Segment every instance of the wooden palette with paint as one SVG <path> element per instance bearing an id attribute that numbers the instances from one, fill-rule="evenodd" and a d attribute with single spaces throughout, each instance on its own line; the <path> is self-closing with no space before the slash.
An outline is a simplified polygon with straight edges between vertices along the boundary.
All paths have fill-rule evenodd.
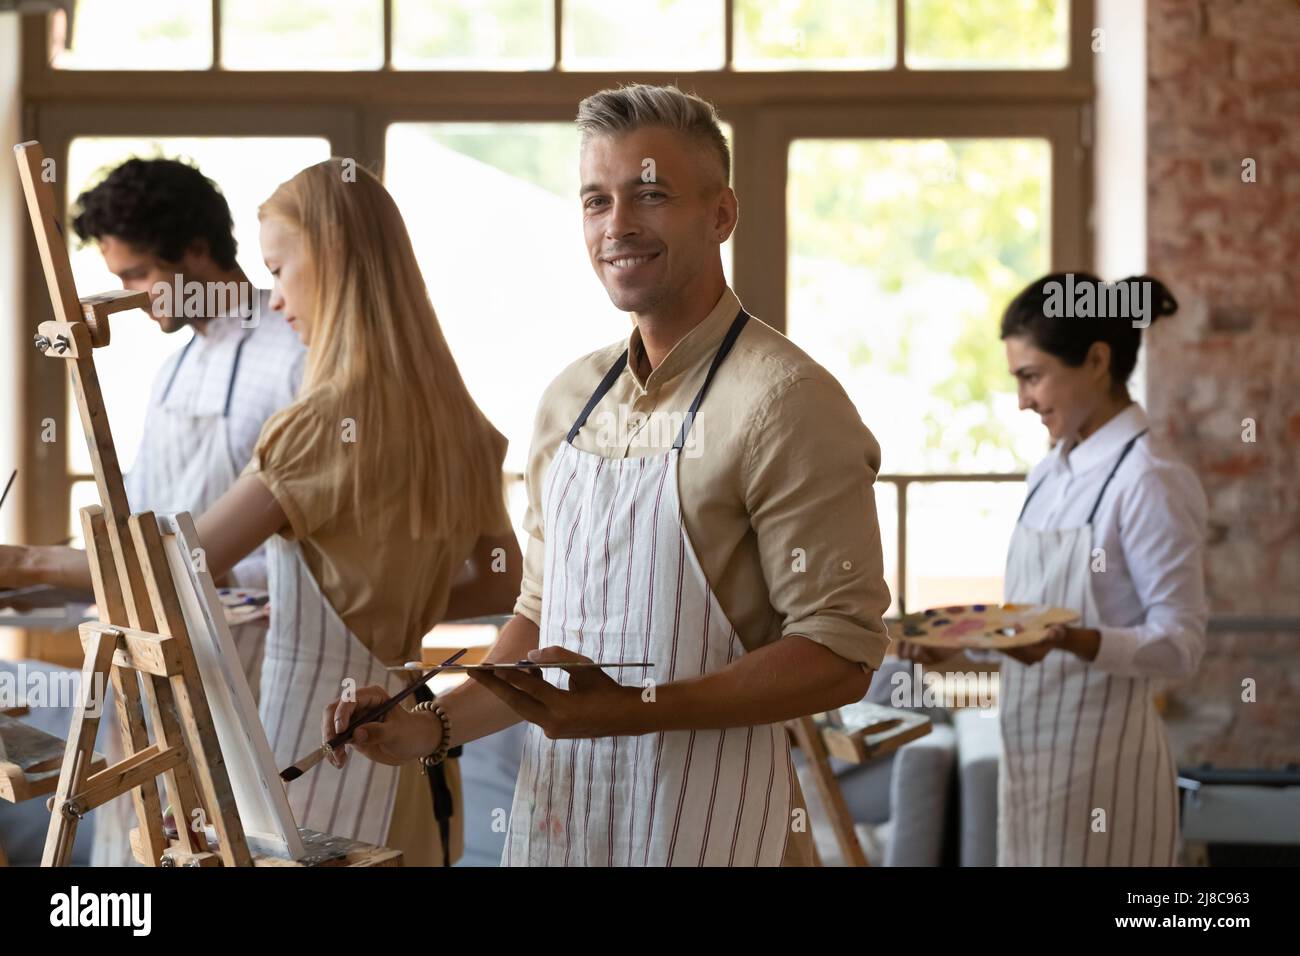
<path id="1" fill-rule="evenodd" d="M 1015 604 L 972 604 L 929 609 L 902 617 L 898 630 L 891 635 L 922 646 L 957 648 L 981 648 L 998 649 L 1025 646 L 1041 641 L 1053 625 L 1077 621 L 1078 613 L 1068 609 L 1041 605 Z"/>

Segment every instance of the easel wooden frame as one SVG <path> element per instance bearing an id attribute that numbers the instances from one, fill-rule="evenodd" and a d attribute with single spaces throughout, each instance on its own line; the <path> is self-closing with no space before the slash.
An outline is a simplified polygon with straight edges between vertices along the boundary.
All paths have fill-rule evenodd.
<path id="1" fill-rule="evenodd" d="M 151 513 L 131 515 L 93 359 L 93 348 L 110 342 L 109 314 L 149 306 L 147 294 L 122 291 L 79 300 L 39 143 L 15 146 L 16 159 L 56 320 L 40 324 L 36 347 L 48 357 L 62 358 L 68 365 L 102 504 L 82 509 L 81 516 L 100 621 L 82 625 L 80 632 L 86 655 L 81 672 L 82 704 L 74 713 L 42 861 L 45 866 L 68 864 L 80 819 L 93 808 L 130 791 L 140 825 L 139 836 L 147 862 L 177 862 L 163 828 L 163 815 L 155 780 L 161 774 L 177 825 L 177 848 L 188 865 L 253 865 L 243 828 L 156 521 Z M 88 767 L 99 721 L 95 692 L 103 693 L 106 678 L 113 684 L 126 759 L 92 776 Z M 188 824 L 192 819 L 205 819 L 215 828 L 220 849 L 214 855 Z M 148 706 L 154 741 L 149 741 L 144 707 Z"/>
<path id="2" fill-rule="evenodd" d="M 56 319 L 40 324 L 35 345 L 44 354 L 67 362 L 102 504 L 80 511 L 99 619 L 79 628 L 85 656 L 81 674 L 82 699 L 73 717 L 56 790 L 48 805 L 53 813 L 41 863 L 47 866 L 69 863 L 79 821 L 89 810 L 130 792 L 140 827 L 131 833 L 132 848 L 140 862 L 163 866 L 336 865 L 398 865 L 401 853 L 296 828 L 282 788 L 270 794 L 280 838 L 271 855 L 255 857 L 246 835 L 205 687 L 205 668 L 210 686 L 224 694 L 230 682 L 220 680 L 233 654 L 224 624 L 211 616 L 215 595 L 205 571 L 200 576 L 196 626 L 205 626 L 216 645 L 196 655 L 178 582 L 195 536 L 187 513 L 157 519 L 151 512 L 131 515 L 93 360 L 93 348 L 110 342 L 109 315 L 150 305 L 147 294 L 120 291 L 79 299 L 45 171 L 45 157 L 38 142 L 15 146 L 16 158 Z M 264 736 L 247 723 L 251 700 L 244 685 L 235 681 L 235 695 L 242 689 L 240 738 L 252 756 L 235 740 L 235 759 L 246 783 L 273 791 L 280 782 L 249 765 L 270 764 Z M 107 681 L 112 682 L 126 759 L 92 774 L 93 748 Z M 161 775 L 177 827 L 174 839 L 167 836 L 156 780 Z M 208 827 L 215 833 L 216 850 L 209 848 Z"/>

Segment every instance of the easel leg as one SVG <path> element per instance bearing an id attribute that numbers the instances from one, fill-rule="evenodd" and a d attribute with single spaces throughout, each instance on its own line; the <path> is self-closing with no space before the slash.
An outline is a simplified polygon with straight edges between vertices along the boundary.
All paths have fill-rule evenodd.
<path id="1" fill-rule="evenodd" d="M 830 765 L 826 749 L 815 721 L 809 716 L 786 722 L 788 727 L 807 760 L 846 864 L 850 866 L 865 867 L 869 865 L 855 832 L 852 818 Z"/>
<path id="2" fill-rule="evenodd" d="M 126 611 L 102 508 L 96 505 L 81 509 L 81 521 L 95 596 L 101 619 L 111 623 L 126 623 Z M 115 666 L 111 670 L 120 737 L 125 758 L 148 747 L 150 743 L 145 721 L 138 676 L 135 672 L 125 673 Z M 132 791 L 132 799 L 142 841 L 151 860 L 156 862 L 168 847 L 162 825 L 162 812 L 156 782 L 151 782 Z"/>
<path id="3" fill-rule="evenodd" d="M 88 778 L 100 716 L 108 676 L 117 640 L 98 632 L 88 640 L 85 659 L 81 673 L 80 693 L 82 698 L 73 718 L 58 787 L 53 802 L 53 812 L 42 859 L 42 866 L 66 866 L 70 860 L 79 819 L 75 813 L 65 812 L 68 797 L 82 790 Z"/>
<path id="4" fill-rule="evenodd" d="M 140 565 L 132 539 L 113 536 L 100 506 L 90 506 L 82 510 L 82 522 L 88 544 L 88 556 L 102 619 L 106 610 L 111 623 L 121 623 L 123 619 L 146 620 L 153 628 L 154 614 L 144 588 L 128 602 L 119 571 L 127 562 L 116 554 L 122 547 L 132 552 L 131 565 Z M 188 763 L 182 763 L 164 774 L 165 789 L 172 808 L 182 849 L 191 853 L 205 852 L 207 847 L 190 828 L 193 810 L 201 807 Z M 171 688 L 166 680 L 145 675 L 143 683 L 154 737 L 162 749 L 178 743 L 182 738 Z M 128 679 L 118 680 L 114 669 L 123 746 L 127 756 L 148 745 L 138 679 L 133 672 Z M 157 865 L 168 845 L 163 829 L 162 810 L 154 784 L 148 791 L 138 787 L 132 796 L 137 812 L 141 838 L 151 864 Z M 121 708 L 125 706 L 129 710 L 123 719 Z"/>
<path id="5" fill-rule="evenodd" d="M 119 724 L 125 757 L 150 747 L 138 677 L 136 673 L 114 668 L 112 675 Z M 151 780 L 130 792 L 144 847 L 150 860 L 158 861 L 168 846 L 163 828 L 162 811 L 156 780 Z"/>
<path id="6" fill-rule="evenodd" d="M 185 761 L 164 774 L 164 785 L 172 810 L 182 850 L 188 853 L 207 852 L 207 844 L 191 828 L 195 818 L 194 811 L 202 808 L 189 763 Z M 160 747 L 176 746 L 184 739 L 171 686 L 166 679 L 146 675 L 143 684 L 155 738 Z M 158 823 L 161 829 L 161 810 Z M 156 865 L 159 859 L 151 861 Z"/>

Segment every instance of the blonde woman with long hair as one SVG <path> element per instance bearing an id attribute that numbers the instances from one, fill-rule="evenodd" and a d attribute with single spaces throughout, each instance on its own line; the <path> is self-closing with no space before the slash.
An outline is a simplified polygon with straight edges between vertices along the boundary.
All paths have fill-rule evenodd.
<path id="1" fill-rule="evenodd" d="M 443 619 L 507 611 L 517 594 L 522 562 L 504 505 L 501 478 L 506 443 L 471 399 L 441 332 L 399 211 L 378 179 L 333 159 L 305 169 L 278 188 L 259 210 L 263 256 L 275 280 L 272 300 L 309 347 L 300 398 L 265 423 L 252 461 L 232 488 L 197 523 L 209 567 L 218 576 L 267 539 L 272 616 L 263 665 L 259 710 L 278 765 L 286 766 L 317 745 L 320 714 L 345 688 L 378 684 L 393 692 L 402 687 L 401 663 L 419 658 L 421 636 Z M 287 787 L 299 826 L 403 850 L 407 865 L 448 863 L 456 838 L 435 820 L 428 778 L 414 761 L 399 767 L 356 763 L 341 771 L 319 765 Z M 455 770 L 447 770 L 450 792 L 459 784 Z"/>

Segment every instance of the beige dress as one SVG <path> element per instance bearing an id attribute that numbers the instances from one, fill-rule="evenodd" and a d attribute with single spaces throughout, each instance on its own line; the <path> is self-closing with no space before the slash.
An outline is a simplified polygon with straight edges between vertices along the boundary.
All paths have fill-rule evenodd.
<path id="1" fill-rule="evenodd" d="M 420 637 L 444 617 L 452 581 L 480 535 L 505 533 L 510 526 L 502 499 L 496 514 L 482 516 L 477 528 L 437 537 L 414 539 L 406 532 L 378 532 L 407 500 L 398 484 L 371 493 L 360 532 L 352 514 L 338 508 L 338 488 L 349 480 L 344 456 L 350 449 L 340 440 L 339 423 L 302 402 L 269 422 L 245 474 L 257 474 L 287 515 L 290 527 L 272 540 L 269 554 L 272 617 L 262 674 L 260 713 L 278 763 L 291 762 L 318 743 L 322 707 L 338 697 L 343 679 L 400 689 L 403 675 L 385 669 L 419 658 Z M 403 850 L 406 865 L 442 865 L 443 855 L 427 779 L 415 762 L 391 768 L 354 758 L 342 772 L 324 762 L 288 787 L 298 825 Z M 458 770 L 450 760 L 448 778 L 455 808 L 451 829 L 452 860 L 459 856 L 462 812 Z M 497 434 L 500 461 L 504 459 L 506 440 Z"/>

